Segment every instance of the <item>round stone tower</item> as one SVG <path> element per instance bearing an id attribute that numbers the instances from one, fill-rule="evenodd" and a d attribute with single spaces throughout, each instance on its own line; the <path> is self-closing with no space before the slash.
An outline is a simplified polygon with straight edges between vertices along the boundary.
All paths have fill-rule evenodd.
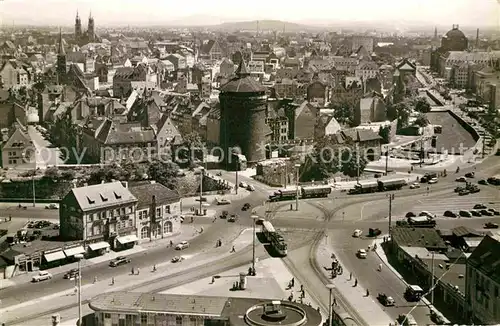
<path id="1" fill-rule="evenodd" d="M 267 97 L 265 87 L 251 76 L 243 59 L 235 72 L 236 76 L 221 87 L 219 98 L 221 111 L 220 132 L 221 147 L 224 151 L 224 158 L 227 163 L 228 158 L 235 149 L 239 147 L 241 150 L 241 154 L 245 155 L 248 163 L 251 164 L 265 159 L 265 146 L 271 133 L 270 129 L 266 123 L 266 109 Z"/>

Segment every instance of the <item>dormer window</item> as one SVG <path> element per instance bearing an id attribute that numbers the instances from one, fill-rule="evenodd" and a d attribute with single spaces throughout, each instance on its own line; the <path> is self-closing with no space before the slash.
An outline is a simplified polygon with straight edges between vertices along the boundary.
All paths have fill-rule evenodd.
<path id="1" fill-rule="evenodd" d="M 101 194 L 100 193 L 101 200 L 104 202 L 108 201 L 108 198 L 107 198 Z"/>
<path id="2" fill-rule="evenodd" d="M 95 204 L 95 201 L 91 199 L 91 198 L 87 196 L 88 203 L 91 204 Z"/>
<path id="3" fill-rule="evenodd" d="M 114 193 L 116 199 L 120 199 L 123 197 L 115 192 Z"/>

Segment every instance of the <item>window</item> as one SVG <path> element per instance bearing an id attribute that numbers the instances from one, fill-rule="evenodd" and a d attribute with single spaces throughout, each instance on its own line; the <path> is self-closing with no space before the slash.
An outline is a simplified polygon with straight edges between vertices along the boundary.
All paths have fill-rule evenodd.
<path id="1" fill-rule="evenodd" d="M 121 215 L 125 215 L 126 213 L 126 211 L 125 207 L 122 207 L 121 210 Z"/>
<path id="2" fill-rule="evenodd" d="M 88 220 L 88 222 L 92 222 L 94 218 L 94 214 L 90 213 L 87 218 Z"/>
<path id="3" fill-rule="evenodd" d="M 130 219 L 128 221 L 128 227 L 132 227 L 133 225 L 133 221 L 134 220 Z"/>
<path id="4" fill-rule="evenodd" d="M 176 319 L 176 326 L 182 326 L 182 318 L 181 316 L 177 316 Z"/>
<path id="5" fill-rule="evenodd" d="M 106 319 L 112 318 L 111 317 L 110 313 L 105 313 L 104 316 L 105 320 Z"/>
<path id="6" fill-rule="evenodd" d="M 171 221 L 166 221 L 164 225 L 164 233 L 172 233 L 173 231 L 173 225 Z"/>
<path id="7" fill-rule="evenodd" d="M 126 220 L 122 220 L 121 222 L 121 226 L 119 227 L 124 228 L 126 227 Z"/>
<path id="8" fill-rule="evenodd" d="M 162 216 L 162 211 L 161 207 L 157 207 L 156 210 L 156 216 L 157 218 L 161 218 Z"/>
<path id="9" fill-rule="evenodd" d="M 144 313 L 142 314 L 141 315 L 141 324 L 147 324 L 148 316 L 148 315 Z"/>
<path id="10" fill-rule="evenodd" d="M 171 210 L 170 205 L 166 205 L 165 208 L 165 213 L 167 214 L 171 214 Z"/>
<path id="11" fill-rule="evenodd" d="M 141 233 L 141 238 L 148 238 L 150 233 L 149 228 L 148 226 L 144 226 L 143 228 L 142 226 Z"/>
<path id="12" fill-rule="evenodd" d="M 101 233 L 101 225 L 96 225 L 94 226 L 93 227 L 93 234 L 96 235 L 100 235 Z"/>

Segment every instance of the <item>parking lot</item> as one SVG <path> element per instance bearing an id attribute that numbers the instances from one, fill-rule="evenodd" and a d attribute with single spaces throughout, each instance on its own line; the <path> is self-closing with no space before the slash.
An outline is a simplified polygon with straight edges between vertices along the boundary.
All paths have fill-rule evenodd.
<path id="1" fill-rule="evenodd" d="M 449 154 L 454 153 L 458 154 L 462 147 L 464 151 L 475 146 L 476 142 L 470 133 L 462 127 L 454 117 L 449 112 L 431 112 L 426 114 L 430 123 L 434 125 L 442 125 L 442 133 L 438 135 L 436 145 L 438 152 L 448 151 Z"/>

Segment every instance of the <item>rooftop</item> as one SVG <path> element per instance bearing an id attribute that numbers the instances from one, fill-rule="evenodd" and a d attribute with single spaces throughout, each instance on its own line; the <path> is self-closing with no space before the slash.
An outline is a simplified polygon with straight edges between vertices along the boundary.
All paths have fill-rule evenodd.
<path id="1" fill-rule="evenodd" d="M 395 227 L 392 231 L 393 232 L 392 236 L 393 240 L 401 247 L 424 247 L 428 249 L 434 249 L 438 250 L 442 249 L 446 249 L 447 246 L 441 237 L 438 231 L 434 229 L 420 228 Z"/>
<path id="2" fill-rule="evenodd" d="M 106 183 L 82 187 L 74 188 L 71 191 L 67 196 L 71 194 L 74 196 L 82 211 L 86 211 L 99 208 L 133 203 L 137 201 L 137 200 L 127 188 L 125 188 L 121 182 L 112 182 L 110 183 Z"/>

